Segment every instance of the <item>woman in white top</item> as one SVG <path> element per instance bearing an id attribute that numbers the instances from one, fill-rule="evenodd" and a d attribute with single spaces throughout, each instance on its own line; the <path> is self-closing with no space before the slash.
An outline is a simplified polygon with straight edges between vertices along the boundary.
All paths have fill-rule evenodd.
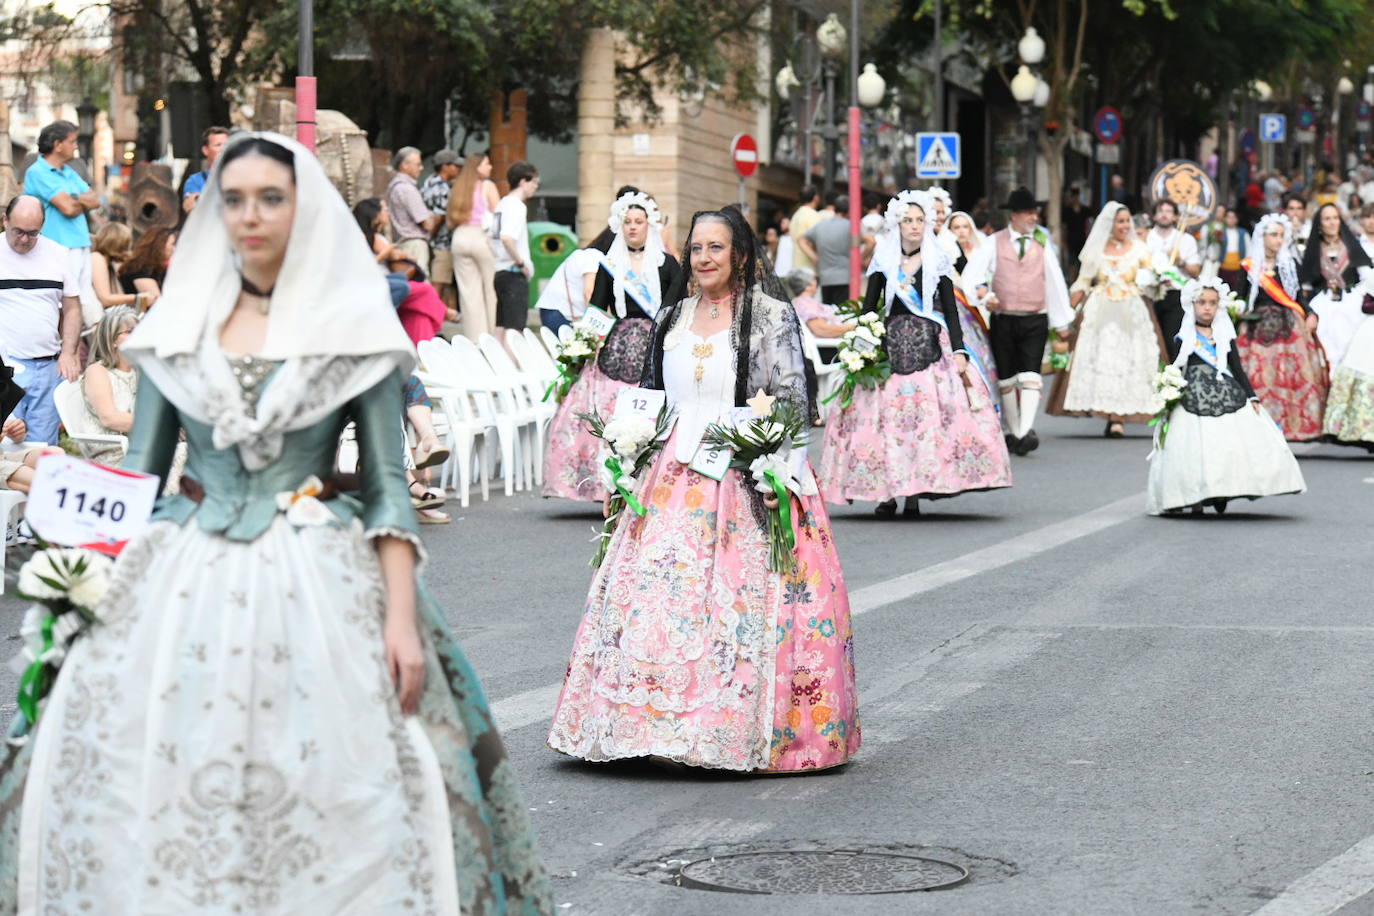
<path id="1" fill-rule="evenodd" d="M 81 380 L 84 403 L 89 424 L 104 434 L 128 435 L 133 425 L 133 410 L 138 384 L 137 372 L 121 351 L 121 347 L 137 323 L 137 314 L 131 306 L 117 305 L 107 309 L 91 335 L 91 360 Z M 116 467 L 124 459 L 125 447 L 117 443 L 110 443 L 88 452 L 87 459 Z"/>

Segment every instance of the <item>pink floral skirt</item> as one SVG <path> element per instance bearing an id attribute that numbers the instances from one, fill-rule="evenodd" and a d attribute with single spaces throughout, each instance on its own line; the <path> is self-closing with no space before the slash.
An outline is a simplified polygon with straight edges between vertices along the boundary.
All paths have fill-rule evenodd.
<path id="1" fill-rule="evenodd" d="M 795 568 L 782 575 L 768 570 L 768 543 L 740 474 L 731 470 L 720 484 L 673 460 L 672 439 L 647 471 L 638 492 L 648 514 L 624 516 L 591 587 L 548 738 L 550 748 L 594 762 L 656 755 L 688 765 L 743 771 L 789 772 L 833 767 L 846 763 L 861 745 L 848 596 L 825 509 L 819 498 L 791 499 L 797 545 Z"/>
<path id="2" fill-rule="evenodd" d="M 958 374 L 946 337 L 941 334 L 942 353 L 939 360 L 923 370 L 906 375 L 893 375 L 877 389 L 857 388 L 850 405 L 833 414 L 827 424 L 821 468 L 821 488 L 828 501 L 864 500 L 883 501 L 903 496 L 939 497 L 1012 486 L 1010 461 L 997 414 L 984 385 L 978 383 L 966 388 Z"/>
<path id="3" fill-rule="evenodd" d="M 542 496 L 601 502 L 607 494 L 600 481 L 600 464 L 598 460 L 603 444 L 601 440 L 592 435 L 579 415 L 597 412 L 608 421 L 614 409 L 618 392 L 629 385 L 606 376 L 593 360 L 587 364 L 556 412 L 548 429 L 543 474 Z"/>

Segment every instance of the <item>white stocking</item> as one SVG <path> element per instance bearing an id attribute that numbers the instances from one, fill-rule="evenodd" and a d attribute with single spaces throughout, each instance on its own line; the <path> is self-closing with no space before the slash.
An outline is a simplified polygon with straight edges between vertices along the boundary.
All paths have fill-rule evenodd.
<path id="1" fill-rule="evenodd" d="M 998 384 L 1002 409 L 1002 419 L 1007 433 L 1018 437 L 1018 429 L 1020 424 L 1017 394 L 1017 383 L 1016 378 L 999 380 Z"/>
<path id="2" fill-rule="evenodd" d="M 1025 437 L 1033 426 L 1041 399 L 1043 382 L 1042 378 L 1038 373 L 1030 372 L 1022 372 L 1015 377 L 1015 381 L 1020 392 L 1020 407 L 1019 424 L 1014 434 L 1019 438 Z"/>

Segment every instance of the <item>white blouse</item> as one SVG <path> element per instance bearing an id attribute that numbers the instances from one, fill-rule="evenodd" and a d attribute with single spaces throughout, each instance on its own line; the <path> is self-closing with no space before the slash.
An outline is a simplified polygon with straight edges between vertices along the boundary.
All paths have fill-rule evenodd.
<path id="1" fill-rule="evenodd" d="M 691 463 L 708 425 L 719 422 L 729 422 L 735 396 L 735 354 L 730 342 L 730 331 L 727 327 L 705 339 L 689 328 L 683 335 L 679 344 L 663 354 L 663 381 L 669 407 L 676 411 L 676 441 L 674 458 L 682 464 Z M 700 381 L 696 379 L 698 364 L 703 369 Z"/>

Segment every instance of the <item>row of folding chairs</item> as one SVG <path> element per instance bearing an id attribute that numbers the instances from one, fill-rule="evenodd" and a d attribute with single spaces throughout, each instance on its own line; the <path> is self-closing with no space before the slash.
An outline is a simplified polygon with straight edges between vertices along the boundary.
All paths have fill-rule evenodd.
<path id="1" fill-rule="evenodd" d="M 506 346 L 489 334 L 482 334 L 476 343 L 458 335 L 451 342 L 438 338 L 422 342 L 418 348 L 422 368 L 415 372 L 436 405 L 435 428 L 450 450 L 450 457 L 441 470 L 440 486 L 457 491 L 461 506 L 469 505 L 471 482 L 478 481 L 484 501 L 489 497 L 490 480 L 499 473 L 506 495 L 542 485 L 543 454 L 548 427 L 557 405 L 548 394 L 550 384 L 557 376 L 554 354 L 559 343 L 554 336 L 510 329 L 505 331 Z"/>

